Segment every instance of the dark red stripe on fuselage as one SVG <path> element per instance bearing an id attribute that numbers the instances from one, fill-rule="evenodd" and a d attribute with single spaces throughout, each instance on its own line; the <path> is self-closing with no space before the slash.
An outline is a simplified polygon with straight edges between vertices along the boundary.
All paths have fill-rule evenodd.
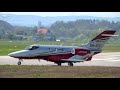
<path id="1" fill-rule="evenodd" d="M 66 54 L 59 54 L 55 55 L 41 56 L 33 56 L 35 57 L 23 56 L 16 57 L 14 58 L 25 59 L 42 59 L 50 61 L 60 61 L 62 59 L 68 59 L 74 55 L 70 53 Z"/>
<path id="2" fill-rule="evenodd" d="M 68 59 L 72 57 L 73 56 L 75 55 L 71 53 L 65 53 L 63 54 L 56 54 L 54 55 L 50 54 L 46 56 L 33 56 L 35 57 L 27 56 L 22 56 L 16 57 L 14 58 L 25 59 L 42 59 L 55 62 L 60 61 L 62 60 L 60 59 Z M 82 49 L 78 48 L 76 48 L 75 50 L 75 54 L 78 55 L 82 56 L 86 55 L 90 53 L 90 50 L 84 49 L 80 48 Z"/>
<path id="3" fill-rule="evenodd" d="M 70 53 L 67 54 L 62 54 L 54 55 L 50 55 L 48 56 L 48 60 L 57 61 L 61 60 L 62 59 L 68 59 L 74 55 Z"/>
<path id="4" fill-rule="evenodd" d="M 48 57 L 49 56 L 36 56 L 32 57 L 28 56 L 17 56 L 13 58 L 25 59 L 44 59 Z"/>

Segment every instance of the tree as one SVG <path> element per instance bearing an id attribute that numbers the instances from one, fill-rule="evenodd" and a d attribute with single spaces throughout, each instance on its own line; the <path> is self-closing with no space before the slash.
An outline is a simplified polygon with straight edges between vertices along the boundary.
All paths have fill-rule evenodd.
<path id="1" fill-rule="evenodd" d="M 17 38 L 15 34 L 13 33 L 9 33 L 7 36 L 7 38 L 11 40 L 15 40 Z"/>

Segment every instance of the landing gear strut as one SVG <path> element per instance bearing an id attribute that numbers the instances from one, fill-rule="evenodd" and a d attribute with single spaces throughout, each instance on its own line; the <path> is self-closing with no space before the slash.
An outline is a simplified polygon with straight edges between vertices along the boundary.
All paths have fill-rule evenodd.
<path id="1" fill-rule="evenodd" d="M 21 61 L 24 61 L 21 59 L 19 59 L 18 63 L 16 64 L 21 65 Z"/>
<path id="2" fill-rule="evenodd" d="M 70 66 L 73 66 L 73 63 L 72 62 L 68 62 L 69 67 Z"/>
<path id="3" fill-rule="evenodd" d="M 57 63 L 59 67 L 60 65 L 61 67 L 61 63 Z"/>
<path id="4" fill-rule="evenodd" d="M 40 59 L 37 60 L 40 62 Z"/>

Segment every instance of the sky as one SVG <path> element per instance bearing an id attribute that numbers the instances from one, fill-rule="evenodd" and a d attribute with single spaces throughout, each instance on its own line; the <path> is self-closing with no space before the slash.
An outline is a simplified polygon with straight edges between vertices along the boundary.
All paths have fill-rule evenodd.
<path id="1" fill-rule="evenodd" d="M 52 17 L 57 16 L 90 16 L 103 17 L 120 17 L 120 12 L 0 12 L 0 14 L 10 14 L 23 15 L 35 15 L 44 17 L 49 16 L 54 16 Z"/>

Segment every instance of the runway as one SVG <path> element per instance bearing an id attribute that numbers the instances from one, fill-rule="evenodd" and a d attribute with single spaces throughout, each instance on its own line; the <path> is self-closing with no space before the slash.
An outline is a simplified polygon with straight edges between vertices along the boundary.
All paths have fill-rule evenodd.
<path id="1" fill-rule="evenodd" d="M 107 66 L 116 67 L 120 67 L 120 52 L 113 52 L 111 53 L 101 53 L 93 56 L 92 60 L 91 61 L 87 61 L 78 63 L 74 63 L 74 66 Z M 48 62 L 44 60 L 40 60 L 40 62 L 36 59 L 29 59 L 27 60 L 23 60 L 22 65 L 47 65 L 49 66 L 54 65 L 58 65 L 53 63 L 55 62 Z M 0 56 L 0 65 L 17 65 L 18 59 L 7 56 Z M 62 66 L 68 66 L 68 64 L 67 63 L 63 63 Z"/>

